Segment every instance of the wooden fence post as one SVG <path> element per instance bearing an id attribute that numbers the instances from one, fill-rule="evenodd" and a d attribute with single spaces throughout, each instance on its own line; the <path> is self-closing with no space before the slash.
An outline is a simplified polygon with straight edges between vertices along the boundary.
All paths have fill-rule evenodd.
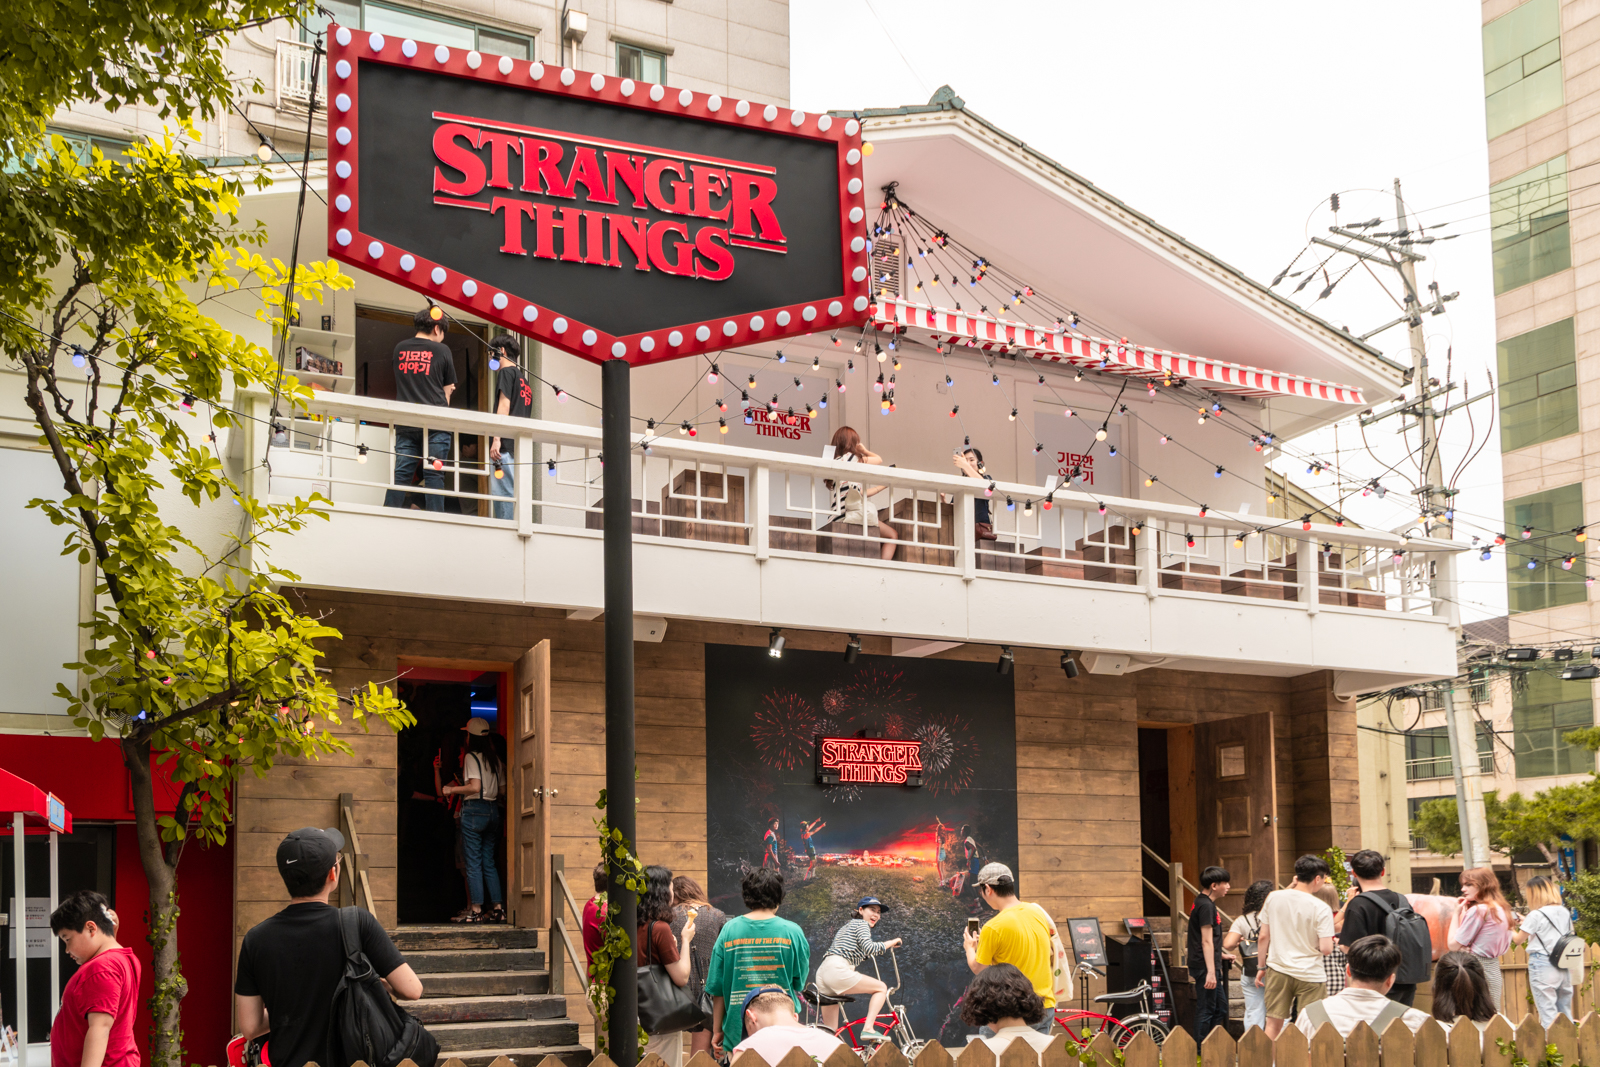
<path id="1" fill-rule="evenodd" d="M 1232 1037 L 1223 1026 L 1215 1026 L 1201 1043 L 1201 1067 L 1236 1067 L 1237 1057 L 1237 1047 Z"/>
<path id="2" fill-rule="evenodd" d="M 1378 1036 L 1366 1022 L 1359 1022 L 1345 1039 L 1345 1053 L 1346 1067 L 1379 1067 L 1379 1045 Z"/>
<path id="3" fill-rule="evenodd" d="M 1563 1014 L 1558 1014 L 1547 1031 L 1547 1044 L 1555 1046 L 1563 1064 L 1579 1064 L 1579 1052 L 1577 1030 L 1571 1019 Z"/>
<path id="4" fill-rule="evenodd" d="M 1380 1037 L 1380 1062 L 1383 1067 L 1414 1067 L 1415 1037 L 1403 1018 L 1393 1020 Z"/>
<path id="5" fill-rule="evenodd" d="M 1124 1067 L 1158 1067 L 1160 1050 L 1148 1033 L 1140 1030 L 1124 1049 Z M 1056 1067 L 1047 1059 L 1043 1061 L 1042 1067 Z M 1065 1044 L 1065 1037 L 1059 1039 Z"/>
<path id="6" fill-rule="evenodd" d="M 1307 1067 L 1309 1060 L 1308 1041 L 1304 1034 L 1295 1026 L 1286 1025 L 1273 1043 L 1275 1067 Z"/>
<path id="7" fill-rule="evenodd" d="M 1589 1012 L 1582 1017 L 1577 1027 L 1578 1061 L 1585 1065 L 1600 1065 L 1600 1017 L 1593 1012 Z"/>
<path id="8" fill-rule="evenodd" d="M 1252 1026 L 1238 1043 L 1238 1057 L 1239 1067 L 1273 1067 L 1273 1043 L 1259 1026 Z M 1408 1062 L 1404 1067 L 1412 1067 Z"/>
<path id="9" fill-rule="evenodd" d="M 1509 1067 L 1515 1054 L 1514 1044 L 1515 1034 L 1504 1016 L 1497 1015 L 1487 1026 L 1483 1032 L 1481 1045 L 1483 1060 L 1483 1067 Z M 1501 1051 L 1502 1044 L 1506 1048 Z"/>
<path id="10" fill-rule="evenodd" d="M 1311 1067 L 1343 1067 L 1344 1052 L 1343 1043 L 1336 1028 L 1329 1023 L 1318 1028 L 1308 1042 L 1308 1062 Z"/>
<path id="11" fill-rule="evenodd" d="M 1458 1023 L 1465 1021 L 1466 1025 L 1453 1025 L 1448 1038 L 1448 1059 L 1449 1067 L 1482 1067 L 1484 1046 L 1489 1044 L 1485 1036 L 1477 1031 L 1477 1027 L 1468 1020 L 1457 1019 Z"/>
<path id="12" fill-rule="evenodd" d="M 1178 1028 L 1170 1031 L 1161 1047 L 1161 1058 L 1163 1067 L 1191 1067 L 1196 1063 L 1197 1049 L 1193 1038 L 1186 1029 Z"/>
<path id="13" fill-rule="evenodd" d="M 1515 1043 L 1518 1057 L 1524 1060 L 1531 1065 L 1537 1065 L 1545 1059 L 1545 1031 L 1536 1015 L 1529 1013 L 1524 1015 L 1516 1030 Z"/>
<path id="14" fill-rule="evenodd" d="M 1438 1022 L 1430 1018 L 1416 1033 L 1414 1061 L 1415 1067 L 1447 1067 L 1448 1059 L 1448 1049 L 1445 1030 Z"/>

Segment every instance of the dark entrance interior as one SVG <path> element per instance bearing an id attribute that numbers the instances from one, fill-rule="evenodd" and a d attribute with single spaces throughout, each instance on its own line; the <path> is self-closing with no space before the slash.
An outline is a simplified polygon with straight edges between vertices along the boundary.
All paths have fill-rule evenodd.
<path id="1" fill-rule="evenodd" d="M 397 813 L 397 917 L 400 924 L 428 924 L 445 922 L 465 908 L 468 900 L 455 804 L 441 803 L 436 786 L 458 781 L 467 736 L 463 729 L 473 716 L 487 719 L 503 763 L 505 757 L 503 708 L 507 706 L 506 676 L 502 672 L 411 668 L 399 686 L 399 694 L 417 718 L 417 725 L 401 731 L 398 736 Z M 496 842 L 496 863 L 504 892 L 506 875 L 505 834 L 500 833 Z"/>
<path id="2" fill-rule="evenodd" d="M 1138 733 L 1138 761 L 1140 792 L 1140 839 L 1144 845 L 1166 859 L 1171 859 L 1171 822 L 1168 729 L 1139 728 Z M 1149 889 L 1149 884 L 1165 888 L 1169 879 L 1167 871 L 1147 853 L 1140 849 L 1141 873 L 1148 884 L 1143 885 L 1143 915 L 1160 916 L 1168 914 L 1168 907 Z"/>

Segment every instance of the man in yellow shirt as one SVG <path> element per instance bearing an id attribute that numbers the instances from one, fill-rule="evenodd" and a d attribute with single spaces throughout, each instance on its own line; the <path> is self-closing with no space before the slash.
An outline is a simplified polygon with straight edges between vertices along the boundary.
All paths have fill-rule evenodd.
<path id="1" fill-rule="evenodd" d="M 1004 864 L 992 862 L 980 869 L 976 882 L 983 901 L 997 913 L 975 935 L 969 928 L 964 937 L 968 966 L 975 975 L 988 966 L 1005 963 L 1013 965 L 1026 976 L 1045 1004 L 1045 1017 L 1032 1028 L 1048 1035 L 1054 1021 L 1053 956 L 1050 921 L 1039 905 L 1023 903 L 1017 896 L 1017 885 L 1012 871 Z M 980 1028 L 980 1036 L 994 1036 L 985 1028 Z"/>

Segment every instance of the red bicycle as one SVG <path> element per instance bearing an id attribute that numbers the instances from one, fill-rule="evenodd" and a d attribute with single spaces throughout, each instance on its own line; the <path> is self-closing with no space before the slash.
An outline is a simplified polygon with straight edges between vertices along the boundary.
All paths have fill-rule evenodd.
<path id="1" fill-rule="evenodd" d="M 894 949 L 889 949 L 888 954 L 893 965 L 894 981 L 888 988 L 886 1009 L 876 1017 L 876 1031 L 897 1047 L 907 1060 L 913 1060 L 928 1043 L 915 1035 L 904 1003 L 895 1003 L 895 994 L 901 989 L 902 983 Z M 865 1059 L 877 1045 L 865 1045 L 860 1039 L 860 1029 L 866 1018 L 850 1020 L 847 1009 L 840 1010 L 843 1025 L 832 1031 L 819 1021 L 821 1007 L 832 1005 L 843 1005 L 854 1002 L 856 998 L 850 995 L 834 996 L 821 993 L 813 982 L 800 993 L 807 1006 L 807 1024 L 829 1032 Z M 875 973 L 882 980 L 878 968 L 878 957 L 871 957 Z"/>
<path id="2" fill-rule="evenodd" d="M 1139 1012 L 1120 1017 L 1089 1010 L 1087 978 L 1100 973 L 1091 967 L 1080 966 L 1078 974 L 1082 991 L 1079 1008 L 1056 1008 L 1055 1021 L 1079 1047 L 1086 1047 L 1100 1034 L 1107 1034 L 1118 1048 L 1125 1048 L 1140 1033 L 1147 1034 L 1158 1046 L 1163 1042 L 1170 1028 L 1155 1012 L 1152 997 L 1153 987 L 1146 981 L 1127 991 L 1107 993 L 1093 998 L 1093 1002 L 1106 1004 L 1138 1000 Z"/>

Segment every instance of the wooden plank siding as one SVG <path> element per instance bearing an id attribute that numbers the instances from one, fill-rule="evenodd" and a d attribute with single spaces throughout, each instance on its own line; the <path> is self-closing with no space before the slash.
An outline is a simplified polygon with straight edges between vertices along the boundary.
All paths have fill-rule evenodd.
<path id="1" fill-rule="evenodd" d="M 1017 648 L 1013 678 L 1017 720 L 1019 879 L 1023 893 L 1058 915 L 1098 915 L 1108 933 L 1121 932 L 1120 918 L 1142 912 L 1137 732 L 1140 727 L 1179 727 L 1236 715 L 1271 714 L 1275 719 L 1283 878 L 1298 850 L 1358 846 L 1353 706 L 1333 700 L 1327 673 L 1288 679 L 1150 669 L 1123 677 L 1063 674 L 1055 650 Z M 331 682 L 340 689 L 393 679 L 403 658 L 510 663 L 539 640 L 551 640 L 551 850 L 564 856 L 567 876 L 580 905 L 590 894 L 589 870 L 597 861 L 594 801 L 604 781 L 603 621 L 568 621 L 563 611 L 303 589 L 304 610 L 320 614 L 344 636 L 326 647 Z M 635 644 L 640 858 L 706 881 L 705 644 L 766 645 L 768 628 L 673 620 L 662 642 Z M 304 825 L 336 825 L 335 797 L 352 791 L 381 921 L 395 924 L 396 739 L 380 725 L 370 735 L 345 724 L 356 753 L 301 766 L 282 763 L 262 778 L 247 776 L 238 791 L 237 936 L 286 902 L 272 854 L 282 834 Z M 841 651 L 845 635 L 787 630 L 788 648 Z M 939 654 L 938 658 L 994 662 L 997 648 L 969 644 Z M 865 654 L 888 655 L 888 638 L 863 638 Z M 577 996 L 569 999 L 569 1016 L 588 1021 Z M 569 963 L 567 990 L 579 989 Z"/>

